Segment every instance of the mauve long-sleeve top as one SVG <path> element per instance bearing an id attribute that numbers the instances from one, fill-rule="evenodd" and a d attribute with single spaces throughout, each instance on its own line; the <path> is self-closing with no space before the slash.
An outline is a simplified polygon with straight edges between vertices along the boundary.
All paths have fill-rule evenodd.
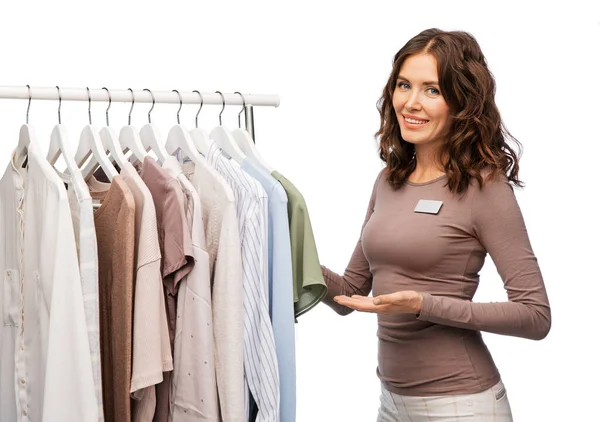
<path id="1" fill-rule="evenodd" d="M 387 172 L 384 168 L 377 177 L 359 239 L 343 277 L 322 266 L 329 292 L 323 302 L 344 316 L 353 310 L 332 301 L 335 295 L 381 295 L 403 290 L 415 290 L 423 295 L 421 314 L 378 315 L 378 333 L 379 345 L 377 374 L 387 390 L 401 395 L 422 396 L 477 393 L 491 387 L 501 379 L 497 368 L 482 338 L 481 331 L 541 340 L 549 331 L 551 323 L 550 307 L 542 275 L 530 243 L 522 214 L 508 179 L 503 174 L 486 183 L 482 190 L 474 178 L 463 197 L 449 192 L 446 174 L 425 183 L 406 182 L 396 191 L 387 183 Z M 487 303 L 471 302 L 479 283 L 479 273 L 489 252 L 507 291 L 508 301 Z M 437 215 L 413 211 L 420 199 L 444 201 Z M 484 180 L 488 172 L 483 170 Z"/>

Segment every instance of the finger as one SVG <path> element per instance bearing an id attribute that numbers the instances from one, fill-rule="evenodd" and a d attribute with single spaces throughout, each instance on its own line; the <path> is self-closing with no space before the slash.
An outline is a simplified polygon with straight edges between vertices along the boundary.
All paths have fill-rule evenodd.
<path id="1" fill-rule="evenodd" d="M 378 296 L 373 299 L 373 303 L 376 305 L 389 304 L 394 304 L 400 301 L 404 298 L 403 292 L 394 292 L 396 293 L 387 294 Z"/>
<path id="2" fill-rule="evenodd" d="M 373 304 L 377 306 L 382 305 L 390 304 L 394 301 L 392 300 L 394 299 L 390 298 L 390 295 L 382 295 L 375 297 L 373 300 Z"/>
<path id="3" fill-rule="evenodd" d="M 372 302 L 373 298 L 374 297 L 358 295 L 354 295 L 350 297 L 353 299 L 357 299 L 356 300 Z"/>
<path id="4" fill-rule="evenodd" d="M 334 296 L 334 300 L 337 302 L 342 299 L 347 300 L 345 299 L 358 301 L 362 302 L 366 301 L 371 302 L 373 298 L 368 296 L 354 295 L 350 297 L 345 295 Z"/>
<path id="5" fill-rule="evenodd" d="M 338 300 L 337 303 L 344 306 L 360 311 L 365 312 L 374 312 L 375 308 L 371 301 L 366 301 L 359 299 L 345 297 Z"/>

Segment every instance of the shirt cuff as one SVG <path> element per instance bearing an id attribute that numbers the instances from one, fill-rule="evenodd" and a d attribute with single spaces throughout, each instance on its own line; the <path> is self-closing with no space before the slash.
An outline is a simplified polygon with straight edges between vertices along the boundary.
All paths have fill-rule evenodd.
<path id="1" fill-rule="evenodd" d="M 434 298 L 431 294 L 423 292 L 420 292 L 423 298 L 422 303 L 421 312 L 417 315 L 417 319 L 427 321 L 429 316 L 431 315 L 431 311 L 433 306 Z"/>

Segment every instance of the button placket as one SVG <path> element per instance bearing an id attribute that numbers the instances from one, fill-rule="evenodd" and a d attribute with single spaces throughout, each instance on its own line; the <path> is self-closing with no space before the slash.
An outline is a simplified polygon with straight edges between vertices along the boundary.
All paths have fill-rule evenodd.
<path id="1" fill-rule="evenodd" d="M 29 422 L 28 403 L 28 393 L 26 383 L 26 358 L 24 333 L 25 329 L 24 324 L 24 309 L 25 299 L 24 295 L 25 273 L 25 263 L 24 258 L 25 250 L 25 189 L 21 189 L 17 212 L 19 216 L 20 242 L 19 269 L 20 267 L 19 282 L 19 305 L 20 327 L 18 336 L 19 348 L 15 367 L 17 374 L 17 379 L 21 380 L 18 386 L 18 398 L 22 415 L 21 422 Z"/>

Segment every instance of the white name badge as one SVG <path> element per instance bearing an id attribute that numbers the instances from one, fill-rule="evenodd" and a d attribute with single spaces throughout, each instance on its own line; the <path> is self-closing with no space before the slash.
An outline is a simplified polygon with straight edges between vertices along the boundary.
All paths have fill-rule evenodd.
<path id="1" fill-rule="evenodd" d="M 426 200 L 420 199 L 413 212 L 434 214 L 438 214 L 439 211 L 443 203 L 442 201 L 432 200 Z"/>

